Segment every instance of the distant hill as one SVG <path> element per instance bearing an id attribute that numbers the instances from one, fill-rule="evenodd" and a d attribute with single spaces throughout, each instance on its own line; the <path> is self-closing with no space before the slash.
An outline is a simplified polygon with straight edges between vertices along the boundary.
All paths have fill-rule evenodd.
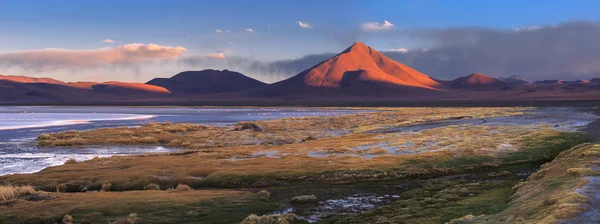
<path id="1" fill-rule="evenodd" d="M 483 91 L 488 90 L 499 90 L 507 88 L 507 84 L 504 82 L 495 78 L 479 73 L 475 73 L 468 76 L 458 78 L 447 83 L 449 87 L 454 89 L 471 90 Z"/>
<path id="2" fill-rule="evenodd" d="M 514 75 L 507 78 L 499 78 L 500 81 L 502 81 L 507 84 L 516 85 L 529 84 L 529 82 L 525 80 L 521 77 L 516 75 Z"/>
<path id="3" fill-rule="evenodd" d="M 562 80 L 543 80 L 539 81 L 536 81 L 532 83 L 535 84 L 547 84 L 545 85 L 550 84 L 564 84 L 564 81 Z"/>
<path id="4" fill-rule="evenodd" d="M 250 89 L 264 86 L 267 84 L 237 72 L 226 70 L 218 70 L 206 69 L 208 70 L 196 71 L 188 71 L 182 72 L 170 78 L 155 78 L 145 84 L 148 84 L 163 87 L 173 93 L 182 95 L 185 94 L 209 94 L 231 92 Z"/>
<path id="5" fill-rule="evenodd" d="M 59 84 L 64 84 L 64 82 L 50 78 L 39 78 L 23 76 L 9 75 L 0 75 L 0 80 L 13 81 L 13 82 L 26 83 L 40 83 Z"/>
<path id="6" fill-rule="evenodd" d="M 40 103 L 81 102 L 89 103 L 94 102 L 113 102 L 130 100 L 134 100 L 142 98 L 155 98 L 166 97 L 170 95 L 169 91 L 161 87 L 140 83 L 110 82 L 99 83 L 97 82 L 70 82 L 68 83 L 53 79 L 47 78 L 40 78 L 21 76 L 0 76 L 0 102 L 27 103 Z"/>
<path id="7" fill-rule="evenodd" d="M 600 78 L 594 78 L 592 79 L 588 80 L 592 83 L 600 83 Z"/>

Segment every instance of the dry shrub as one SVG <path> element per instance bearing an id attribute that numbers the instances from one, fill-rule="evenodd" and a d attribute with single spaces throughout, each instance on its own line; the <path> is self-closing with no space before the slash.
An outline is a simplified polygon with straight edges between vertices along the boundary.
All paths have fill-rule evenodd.
<path id="1" fill-rule="evenodd" d="M 61 192 L 65 192 L 67 188 L 66 184 L 58 184 L 56 187 L 56 192 L 59 193 Z"/>
<path id="2" fill-rule="evenodd" d="M 365 152 L 368 154 L 378 155 L 379 154 L 387 154 L 388 152 L 389 151 L 381 148 L 370 148 L 372 149 L 369 149 Z"/>
<path id="3" fill-rule="evenodd" d="M 51 140 L 51 145 L 54 146 L 71 146 L 82 145 L 86 144 L 86 143 L 85 139 L 78 137 L 73 137 L 75 138 L 65 139 L 60 139 L 52 141 Z"/>
<path id="4" fill-rule="evenodd" d="M 474 223 L 474 220 L 477 218 L 483 217 L 486 215 L 474 216 L 471 214 L 470 214 L 463 217 L 451 220 L 450 222 L 447 222 L 447 224 L 465 224 Z"/>
<path id="5" fill-rule="evenodd" d="M 130 213 L 128 216 L 117 220 L 113 222 L 110 222 L 110 224 L 135 224 L 137 221 L 137 213 Z"/>
<path id="6" fill-rule="evenodd" d="M 103 185 L 102 183 L 101 190 L 104 191 L 110 191 L 112 186 L 112 184 L 110 183 L 104 183 Z"/>
<path id="7" fill-rule="evenodd" d="M 291 213 L 287 214 L 281 215 L 268 215 L 258 216 L 254 214 L 252 214 L 245 218 L 241 223 L 242 224 L 288 224 L 291 222 L 299 220 L 299 219 L 295 214 Z"/>
<path id="8" fill-rule="evenodd" d="M 570 168 L 567 170 L 567 174 L 574 176 L 596 176 L 600 175 L 600 172 L 590 168 Z"/>
<path id="9" fill-rule="evenodd" d="M 175 140 L 171 140 L 166 146 L 173 147 L 180 147 L 182 145 L 182 141 L 179 139 L 173 139 Z"/>
<path id="10" fill-rule="evenodd" d="M 317 202 L 317 197 L 314 195 L 300 195 L 302 196 L 297 196 L 291 199 L 290 203 L 295 204 L 301 204 L 312 203 Z"/>
<path id="11" fill-rule="evenodd" d="M 270 201 L 270 192 L 269 192 L 266 190 L 262 190 L 257 193 L 258 195 L 261 199 L 261 200 L 266 201 Z"/>
<path id="12" fill-rule="evenodd" d="M 0 197 L 1 201 L 4 201 L 16 199 L 21 196 L 24 195 L 28 195 L 37 194 L 37 193 L 33 188 L 33 187 L 28 185 L 22 186 L 18 186 L 6 185 L 4 186 L 0 186 Z"/>
<path id="13" fill-rule="evenodd" d="M 123 130 L 119 131 L 119 134 L 122 135 L 134 135 L 135 133 L 133 131 L 129 130 Z"/>
<path id="14" fill-rule="evenodd" d="M 79 136 L 80 132 L 76 130 L 68 130 L 70 131 L 60 132 L 62 133 L 57 133 L 58 138 L 70 138 L 74 137 Z"/>
<path id="15" fill-rule="evenodd" d="M 71 164 L 76 164 L 78 163 L 76 159 L 72 158 L 70 158 L 64 162 L 64 165 Z"/>
<path id="16" fill-rule="evenodd" d="M 136 138 L 134 137 L 120 137 L 115 140 L 114 139 L 115 143 L 122 144 L 131 144 L 135 143 Z"/>
<path id="17" fill-rule="evenodd" d="M 62 220 L 62 224 L 73 224 L 73 219 L 71 215 L 66 214 L 63 218 Z"/>
<path id="18" fill-rule="evenodd" d="M 193 124 L 185 123 L 183 124 L 173 124 L 163 127 L 164 130 L 168 132 L 174 133 L 175 132 L 182 132 L 197 131 L 206 129 L 206 126 L 198 124 Z"/>
<path id="19" fill-rule="evenodd" d="M 151 183 L 149 184 L 143 188 L 146 190 L 160 190 L 160 185 L 153 183 Z"/>
<path id="20" fill-rule="evenodd" d="M 195 190 L 187 185 L 181 184 L 180 184 L 175 188 L 176 189 L 170 188 L 166 191 L 174 191 L 181 192 Z"/>
<path id="21" fill-rule="evenodd" d="M 42 134 L 38 136 L 38 140 L 51 140 L 56 139 L 49 134 Z"/>
<path id="22" fill-rule="evenodd" d="M 147 137 L 139 138 L 138 137 L 137 142 L 140 143 L 149 144 L 156 143 L 159 141 L 155 138 L 150 136 L 145 136 Z"/>
<path id="23" fill-rule="evenodd" d="M 176 188 L 177 191 L 189 191 L 194 189 L 188 186 L 189 185 L 179 184 Z"/>

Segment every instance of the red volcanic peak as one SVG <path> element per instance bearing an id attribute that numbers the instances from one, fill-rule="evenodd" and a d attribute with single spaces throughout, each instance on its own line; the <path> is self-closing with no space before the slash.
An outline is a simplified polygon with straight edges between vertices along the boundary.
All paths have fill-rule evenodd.
<path id="1" fill-rule="evenodd" d="M 320 87 L 337 88 L 344 87 L 345 83 L 351 82 L 354 83 L 372 83 L 385 84 L 391 86 L 413 87 L 429 89 L 438 89 L 442 85 L 435 81 L 428 76 L 414 69 L 390 59 L 381 53 L 362 43 L 357 42 L 341 53 L 332 58 L 317 65 L 287 80 L 282 81 L 281 83 L 293 84 L 314 87 Z"/>

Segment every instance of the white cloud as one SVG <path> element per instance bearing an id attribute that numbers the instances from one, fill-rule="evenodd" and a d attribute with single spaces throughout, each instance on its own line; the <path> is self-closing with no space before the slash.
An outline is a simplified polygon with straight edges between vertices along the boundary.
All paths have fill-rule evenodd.
<path id="1" fill-rule="evenodd" d="M 386 20 L 385 19 L 383 24 L 381 24 L 377 22 L 370 22 L 364 23 L 361 25 L 361 29 L 364 31 L 384 31 L 391 30 L 394 26 L 393 24 Z"/>
<path id="2" fill-rule="evenodd" d="M 407 53 L 408 51 L 408 49 L 404 48 L 400 48 L 396 49 L 390 49 L 387 51 L 394 52 Z"/>
<path id="3" fill-rule="evenodd" d="M 219 29 L 218 30 L 217 28 L 216 33 L 222 33 L 223 31 Z"/>
<path id="4" fill-rule="evenodd" d="M 311 24 L 310 24 L 306 22 L 298 21 L 299 26 L 303 28 L 312 28 Z"/>
<path id="5" fill-rule="evenodd" d="M 9 67 L 19 67 L 27 70 L 46 71 L 62 69 L 90 69 L 108 66 L 123 66 L 146 62 L 161 59 L 166 60 L 182 56 L 182 53 L 187 52 L 186 48 L 179 46 L 173 47 L 154 44 L 147 44 L 133 43 L 127 45 L 89 50 L 46 49 L 20 52 L 4 53 L 0 53 L 0 66 Z"/>
<path id="6" fill-rule="evenodd" d="M 247 32 L 249 32 L 254 33 L 255 31 L 253 29 L 249 28 L 244 30 Z"/>
<path id="7" fill-rule="evenodd" d="M 102 41 L 105 43 L 110 43 L 110 44 L 114 43 L 114 40 L 110 39 L 106 39 Z"/>
<path id="8" fill-rule="evenodd" d="M 228 33 L 230 33 L 230 31 L 228 30 L 225 31 Z"/>

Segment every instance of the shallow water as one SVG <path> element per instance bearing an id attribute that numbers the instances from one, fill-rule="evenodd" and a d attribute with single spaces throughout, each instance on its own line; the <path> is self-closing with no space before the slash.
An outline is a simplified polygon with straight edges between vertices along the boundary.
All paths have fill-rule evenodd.
<path id="1" fill-rule="evenodd" d="M 240 121 L 247 121 L 273 119 L 288 117 L 317 116 L 331 116 L 361 112 L 354 110 L 329 110 L 310 108 L 215 108 L 153 107 L 39 107 L 19 106 L 17 107 L 0 107 L 0 175 L 16 173 L 30 173 L 39 171 L 47 167 L 60 165 L 70 158 L 80 161 L 88 160 L 94 157 L 106 157 L 116 155 L 125 155 L 145 153 L 175 151 L 180 149 L 165 148 L 156 146 L 129 146 L 125 147 L 117 146 L 88 147 L 78 148 L 45 148 L 37 147 L 35 139 L 39 134 L 72 130 L 85 130 L 123 126 L 138 126 L 144 123 L 151 122 L 197 123 L 211 125 L 228 126 Z"/>

